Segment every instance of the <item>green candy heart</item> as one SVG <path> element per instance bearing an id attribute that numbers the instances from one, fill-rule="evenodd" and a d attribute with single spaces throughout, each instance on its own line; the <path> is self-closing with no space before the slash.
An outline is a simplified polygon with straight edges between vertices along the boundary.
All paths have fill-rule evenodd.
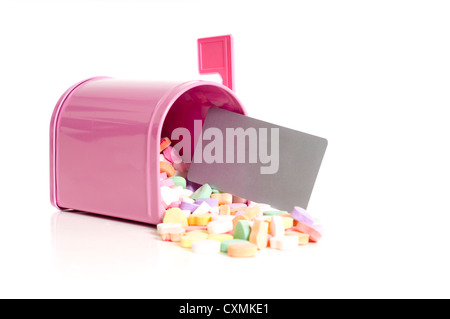
<path id="1" fill-rule="evenodd" d="M 250 227 L 249 222 L 245 220 L 241 220 L 237 222 L 237 223 L 234 230 L 233 236 L 235 239 L 248 240 L 250 235 L 251 230 Z"/>
<path id="2" fill-rule="evenodd" d="M 182 186 L 184 190 L 186 187 L 186 179 L 181 176 L 173 176 L 168 178 L 171 179 L 174 181 L 174 185 L 177 186 Z"/>
<path id="3" fill-rule="evenodd" d="M 204 184 L 193 193 L 191 197 L 194 201 L 199 199 L 210 198 L 212 193 L 212 190 L 209 184 Z"/>

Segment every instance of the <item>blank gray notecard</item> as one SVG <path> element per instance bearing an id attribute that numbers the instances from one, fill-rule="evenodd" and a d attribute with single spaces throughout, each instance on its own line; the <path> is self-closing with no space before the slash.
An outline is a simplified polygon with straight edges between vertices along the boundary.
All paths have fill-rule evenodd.
<path id="1" fill-rule="evenodd" d="M 228 111 L 213 107 L 209 109 L 202 130 L 202 135 L 197 142 L 192 163 L 189 170 L 188 179 L 196 183 L 203 184 L 207 183 L 222 191 L 260 203 L 269 204 L 276 208 L 290 212 L 295 205 L 306 209 L 327 147 L 328 140 Z"/>

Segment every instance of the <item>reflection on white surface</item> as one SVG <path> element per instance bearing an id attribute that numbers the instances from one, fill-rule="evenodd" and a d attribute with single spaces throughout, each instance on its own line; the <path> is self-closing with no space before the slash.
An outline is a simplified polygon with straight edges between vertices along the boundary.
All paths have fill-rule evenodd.
<path id="1" fill-rule="evenodd" d="M 55 212 L 52 217 L 52 235 L 53 253 L 57 268 L 62 278 L 85 282 L 108 282 L 120 280 L 146 282 L 150 285 L 158 287 L 157 296 L 167 296 L 184 298 L 195 296 L 211 297 L 206 290 L 197 286 L 209 278 L 213 278 L 221 289 L 213 297 L 226 297 L 235 290 L 230 283 L 232 273 L 236 280 L 247 280 L 254 276 L 266 276 L 271 267 L 280 270 L 276 275 L 281 279 L 272 285 L 283 287 L 288 284 L 295 272 L 286 272 L 281 270 L 299 267 L 306 256 L 315 252 L 315 245 L 300 248 L 295 252 L 283 252 L 267 249 L 253 258 L 232 258 L 223 253 L 211 255 L 200 255 L 192 253 L 190 249 L 181 248 L 178 243 L 162 242 L 156 232 L 155 226 L 79 212 Z M 266 279 L 253 283 L 254 297 L 267 298 Z M 174 284 L 197 287 L 186 290 L 171 289 Z M 249 297 L 246 291 L 235 293 L 235 297 Z M 314 266 L 314 260 L 307 269 Z"/>
<path id="2" fill-rule="evenodd" d="M 106 272 L 131 264 L 138 267 L 147 264 L 150 257 L 150 253 L 155 250 L 150 246 L 155 245 L 155 241 L 149 239 L 153 236 L 154 227 L 147 225 L 117 220 L 96 215 L 76 212 L 62 212 L 55 213 L 52 217 L 52 237 L 53 249 L 59 269 L 64 273 L 69 274 L 73 272 L 85 270 L 92 272 Z"/>
<path id="3" fill-rule="evenodd" d="M 92 278 L 96 280 L 108 279 L 115 275 L 124 276 L 134 276 L 138 275 L 154 277 L 158 280 L 158 275 L 184 280 L 185 273 L 180 271 L 180 267 L 186 270 L 191 269 L 205 268 L 205 263 L 209 264 L 212 268 L 205 269 L 205 275 L 213 268 L 217 269 L 223 263 L 230 259 L 226 254 L 208 255 L 197 255 L 192 253 L 190 249 L 181 248 L 178 243 L 162 242 L 156 232 L 155 226 L 79 212 L 70 212 L 62 211 L 54 213 L 52 217 L 52 240 L 54 256 L 58 269 L 63 276 L 74 278 Z M 252 262 L 248 260 L 232 261 L 235 265 Z"/>
<path id="4" fill-rule="evenodd" d="M 159 272 L 162 266 L 165 271 L 170 270 L 170 265 L 188 264 L 192 253 L 181 248 L 174 243 L 162 242 L 157 234 L 155 226 L 79 212 L 67 212 L 63 211 L 55 213 L 52 217 L 52 236 L 53 250 L 58 269 L 66 276 L 93 276 L 97 279 L 106 278 L 112 275 L 131 275 L 139 273 L 145 274 Z"/>
<path id="5" fill-rule="evenodd" d="M 392 233 L 389 228 L 368 232 L 363 220 L 359 220 L 362 227 L 357 233 L 345 227 L 345 223 L 334 222 L 334 228 L 327 227 L 327 233 L 320 243 L 301 246 L 292 251 L 280 251 L 266 248 L 253 258 L 232 258 L 223 253 L 211 255 L 199 255 L 174 243 L 161 241 L 157 235 L 155 226 L 77 212 L 55 212 L 52 217 L 52 239 L 54 259 L 62 287 L 69 291 L 75 287 L 86 296 L 96 296 L 96 290 L 104 296 L 116 297 L 179 298 L 266 298 L 362 297 L 370 297 L 379 295 L 392 296 L 407 292 L 412 296 L 425 291 L 433 291 L 438 284 L 449 281 L 449 277 L 440 275 L 448 268 L 449 262 L 438 246 L 413 244 L 408 247 L 398 237 L 394 242 L 392 236 L 380 236 L 379 233 Z M 421 279 L 416 276 L 428 264 L 429 260 L 435 260 L 434 267 L 437 271 Z"/>

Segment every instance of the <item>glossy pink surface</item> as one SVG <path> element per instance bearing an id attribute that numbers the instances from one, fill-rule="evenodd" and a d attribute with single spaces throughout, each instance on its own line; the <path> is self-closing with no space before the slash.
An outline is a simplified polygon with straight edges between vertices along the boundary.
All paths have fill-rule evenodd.
<path id="1" fill-rule="evenodd" d="M 218 73 L 222 78 L 223 84 L 232 90 L 234 90 L 234 76 L 233 53 L 233 39 L 231 35 L 224 36 L 218 36 L 198 39 L 199 74 L 205 74 Z"/>
<path id="2" fill-rule="evenodd" d="M 194 81 L 180 83 L 160 82 L 126 81 L 108 78 L 94 78 L 79 83 L 66 91 L 57 104 L 52 117 L 50 133 L 51 181 L 51 200 L 53 205 L 59 208 L 73 209 L 153 224 L 160 223 L 163 210 L 160 203 L 159 173 L 159 147 L 161 135 L 170 137 L 173 129 L 180 127 L 187 127 L 193 136 L 194 119 L 205 119 L 207 110 L 211 107 L 218 107 L 245 114 L 244 108 L 230 89 L 214 82 Z M 192 141 L 193 148 L 196 141 Z"/>

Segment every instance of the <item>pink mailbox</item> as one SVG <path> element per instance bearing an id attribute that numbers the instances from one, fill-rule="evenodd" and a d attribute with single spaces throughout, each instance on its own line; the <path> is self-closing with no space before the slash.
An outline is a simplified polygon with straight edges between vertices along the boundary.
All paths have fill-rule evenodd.
<path id="1" fill-rule="evenodd" d="M 159 147 L 161 137 L 170 136 L 174 128 L 183 127 L 189 129 L 193 137 L 193 120 L 203 120 L 209 107 L 218 107 L 245 115 L 245 111 L 232 90 L 233 83 L 232 60 L 232 36 L 198 39 L 200 73 L 219 73 L 227 86 L 208 81 L 166 82 L 126 81 L 105 77 L 96 77 L 81 82 L 68 89 L 59 100 L 53 112 L 50 128 L 50 173 L 51 201 L 54 206 L 60 209 L 71 209 L 153 224 L 161 222 L 163 210 L 161 206 L 159 174 Z"/>

